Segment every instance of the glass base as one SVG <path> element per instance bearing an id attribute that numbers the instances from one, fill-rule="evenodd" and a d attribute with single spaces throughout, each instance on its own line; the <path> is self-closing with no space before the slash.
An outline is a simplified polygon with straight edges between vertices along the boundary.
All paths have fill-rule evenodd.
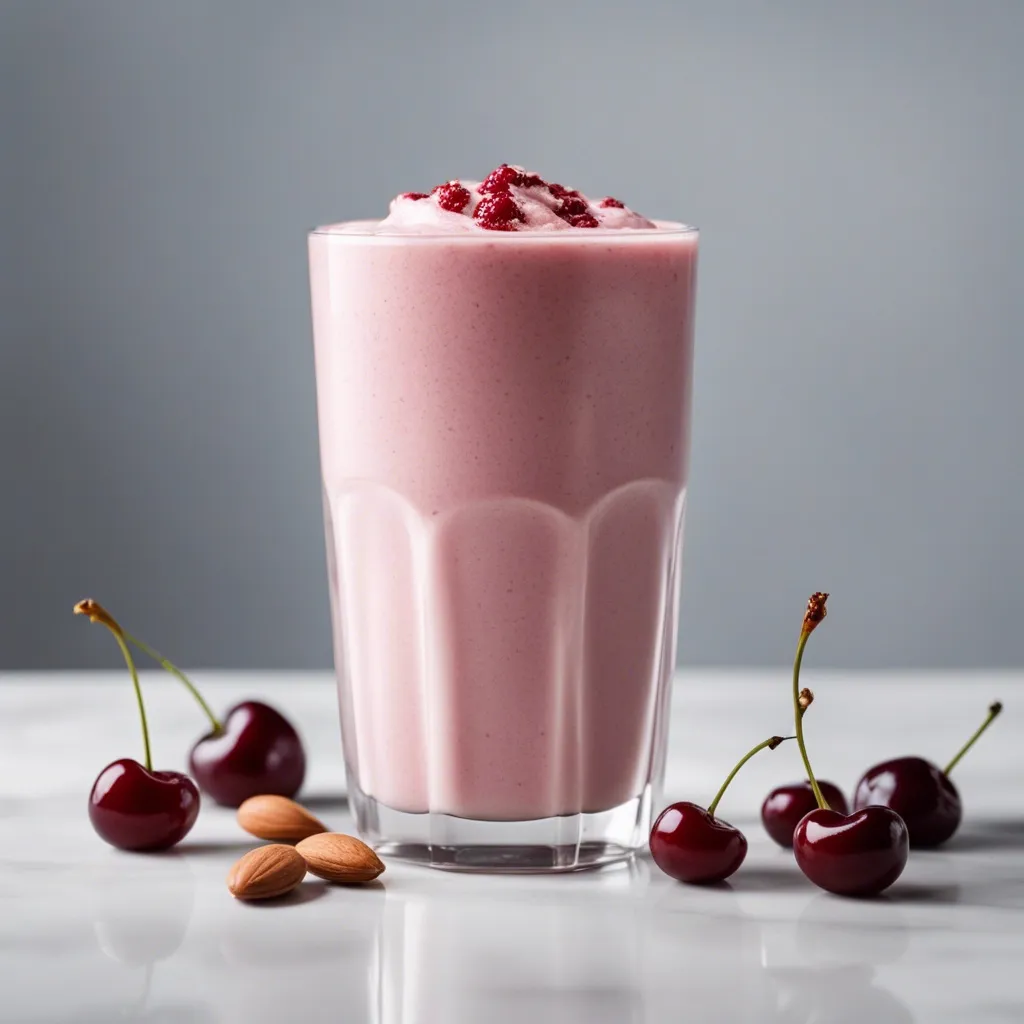
<path id="1" fill-rule="evenodd" d="M 651 822 L 651 790 L 649 785 L 640 796 L 609 810 L 522 821 L 483 821 L 434 812 L 413 813 L 394 810 L 354 787 L 350 787 L 350 798 L 360 834 L 381 856 L 397 858 L 440 869 L 475 872 L 520 873 L 544 873 L 586 870 L 627 860 L 646 845 Z"/>

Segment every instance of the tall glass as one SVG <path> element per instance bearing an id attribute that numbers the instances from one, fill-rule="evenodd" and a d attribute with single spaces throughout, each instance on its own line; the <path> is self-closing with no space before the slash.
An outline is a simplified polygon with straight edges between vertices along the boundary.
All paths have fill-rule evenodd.
<path id="1" fill-rule="evenodd" d="M 644 844 L 662 773 L 675 645 L 680 553 L 687 483 L 697 231 L 675 223 L 648 230 L 376 235 L 368 222 L 318 228 L 309 239 L 321 459 L 333 634 L 349 792 L 360 831 L 378 850 L 440 867 L 512 871 L 577 869 L 627 857 Z"/>

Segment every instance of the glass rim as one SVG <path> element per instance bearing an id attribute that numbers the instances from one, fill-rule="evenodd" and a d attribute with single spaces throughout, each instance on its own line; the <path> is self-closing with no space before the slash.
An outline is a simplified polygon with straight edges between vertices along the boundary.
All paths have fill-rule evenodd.
<path id="1" fill-rule="evenodd" d="M 380 223 L 380 219 L 358 219 L 321 225 L 308 230 L 308 239 L 323 238 L 385 244 L 411 244 L 437 242 L 460 244 L 488 243 L 501 245 L 514 244 L 563 244 L 567 242 L 576 242 L 608 244 L 612 242 L 651 241 L 655 239 L 674 239 L 695 238 L 699 236 L 699 228 L 682 222 L 656 219 L 654 228 L 609 228 L 539 231 L 504 231 L 470 230 L 457 232 L 428 230 L 411 232 L 379 232 L 372 230 Z"/>

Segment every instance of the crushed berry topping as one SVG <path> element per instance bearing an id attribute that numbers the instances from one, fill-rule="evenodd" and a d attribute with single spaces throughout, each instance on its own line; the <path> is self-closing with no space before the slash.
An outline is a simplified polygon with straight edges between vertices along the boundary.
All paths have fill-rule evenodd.
<path id="1" fill-rule="evenodd" d="M 460 213 L 470 201 L 470 192 L 459 182 L 454 180 L 435 187 L 432 194 L 436 194 L 438 205 L 443 209 L 456 213 Z"/>
<path id="2" fill-rule="evenodd" d="M 525 217 L 522 210 L 512 197 L 505 191 L 483 196 L 474 213 L 474 217 L 482 227 L 489 230 L 512 231 L 517 230 L 514 222 L 525 222 Z"/>
<path id="3" fill-rule="evenodd" d="M 405 202 L 394 203 L 381 231 L 401 230 L 408 224 L 410 229 L 421 230 L 425 219 L 436 224 L 439 231 L 459 230 L 459 219 L 440 215 L 441 210 L 473 220 L 480 228 L 497 231 L 547 230 L 551 228 L 568 227 L 585 229 L 651 227 L 655 225 L 631 211 L 624 203 L 614 197 L 590 198 L 578 190 L 556 182 L 550 182 L 520 165 L 502 163 L 494 168 L 479 184 L 452 179 L 437 185 L 429 193 L 403 192 L 397 199 L 404 201 L 434 200 L 415 210 Z M 603 212 L 621 210 L 622 214 Z"/>
<path id="4" fill-rule="evenodd" d="M 562 199 L 556 211 L 557 215 L 563 219 L 567 219 L 571 217 L 588 213 L 587 203 L 580 196 L 569 195 Z"/>

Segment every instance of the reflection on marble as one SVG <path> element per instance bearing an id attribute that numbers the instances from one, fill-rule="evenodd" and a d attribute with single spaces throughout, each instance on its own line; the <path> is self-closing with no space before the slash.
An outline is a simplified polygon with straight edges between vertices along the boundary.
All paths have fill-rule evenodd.
<path id="1" fill-rule="evenodd" d="M 908 950 L 910 933 L 902 910 L 885 899 L 868 901 L 840 900 L 822 892 L 811 897 L 794 921 L 765 926 L 762 938 L 762 961 L 775 989 L 778 1021 L 869 1021 L 886 1024 L 913 1020 L 912 1014 L 899 998 L 879 983 L 877 965 L 898 963 Z"/>
<path id="2" fill-rule="evenodd" d="M 159 857 L 158 879 L 141 891 L 138 887 L 122 884 L 121 873 L 114 868 L 100 873 L 90 890 L 93 903 L 93 927 L 99 947 L 111 959 L 127 966 L 147 966 L 168 958 L 180 948 L 187 932 L 193 910 L 195 881 L 193 872 L 186 858 L 180 854 L 170 853 Z"/>
<path id="3" fill-rule="evenodd" d="M 95 677 L 65 684 L 23 676 L 0 686 L 0 1023 L 270 1024 L 354 1021 L 363 1024 L 661 1024 L 664 1020 L 819 1024 L 823 1022 L 988 1022 L 1024 1020 L 1024 982 L 1016 965 L 1024 952 L 1024 813 L 1018 797 L 1024 767 L 1013 716 L 1024 710 L 1024 681 L 1002 677 L 973 680 L 967 691 L 925 678 L 816 680 L 815 753 L 831 778 L 853 780 L 866 761 L 907 751 L 901 725 L 927 699 L 930 718 L 914 744 L 933 757 L 954 747 L 976 704 L 998 694 L 1008 706 L 1003 721 L 957 770 L 967 809 L 964 828 L 945 851 L 913 853 L 906 874 L 882 900 L 843 900 L 813 889 L 755 822 L 759 799 L 770 786 L 798 774 L 798 764 L 782 750 L 751 762 L 727 796 L 722 812 L 748 832 L 749 860 L 730 883 L 711 888 L 683 887 L 666 878 L 648 860 L 563 878 L 453 875 L 392 863 L 376 884 L 346 890 L 309 879 L 293 896 L 266 906 L 232 901 L 223 883 L 228 867 L 250 844 L 226 810 L 205 806 L 195 830 L 177 852 L 156 856 L 122 854 L 105 847 L 89 830 L 84 800 L 93 776 L 111 758 L 131 752 L 135 736 L 130 694 Z M 751 682 L 709 673 L 683 681 L 676 695 L 667 782 L 671 794 L 707 800 L 735 753 L 758 739 L 787 690 L 784 674 Z M 318 814 L 340 831 L 353 828 L 344 800 L 334 690 L 328 678 L 213 677 L 209 694 L 218 707 L 246 694 L 286 706 L 307 736 L 311 757 L 309 792 Z M 175 689 L 148 679 L 156 752 L 162 766 L 175 767 L 202 726 Z M 891 713 L 868 738 L 849 732 L 864 686 L 884 686 Z M 63 742 L 45 741 L 50 724 Z"/>
<path id="4" fill-rule="evenodd" d="M 267 904 L 232 903 L 219 914 L 217 944 L 220 955 L 217 973 L 219 1020 L 235 1022 L 298 1020 L 298 1008 L 303 1008 L 303 1020 L 377 1021 L 380 996 L 379 961 L 387 896 L 383 884 L 343 890 L 310 879 L 293 896 Z"/>
<path id="5" fill-rule="evenodd" d="M 597 882 L 604 897 L 593 904 L 567 898 L 559 886 L 541 886 L 528 894 L 518 886 L 491 882 L 467 892 L 457 884 L 446 897 L 430 884 L 388 901 L 382 946 L 380 1024 L 429 1024 L 436 1021 L 486 1020 L 499 1024 L 550 1014 L 565 1022 L 642 1020 L 642 928 L 639 917 L 627 903 L 638 873 L 625 867 L 607 870 Z"/>

